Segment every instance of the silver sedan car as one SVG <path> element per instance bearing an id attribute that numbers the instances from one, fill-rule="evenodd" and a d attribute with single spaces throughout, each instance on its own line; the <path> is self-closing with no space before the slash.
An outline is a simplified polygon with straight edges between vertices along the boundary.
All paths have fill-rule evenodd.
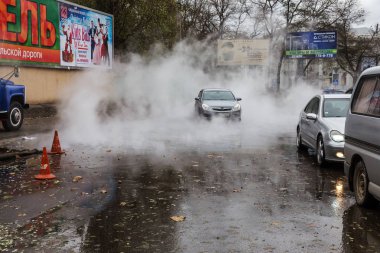
<path id="1" fill-rule="evenodd" d="M 345 122 L 351 96 L 350 94 L 322 94 L 312 98 L 300 114 L 299 121 L 297 127 L 297 148 L 300 149 L 307 147 L 314 149 L 316 152 L 316 157 L 317 163 L 321 166 L 327 161 L 333 161 L 344 162 L 344 136 Z"/>
<path id="2" fill-rule="evenodd" d="M 200 116 L 210 119 L 213 117 L 219 116 L 224 118 L 235 119 L 241 121 L 241 106 L 239 102 L 242 98 L 236 98 L 230 90 L 226 89 L 202 89 L 199 93 L 195 100 L 195 112 Z"/>

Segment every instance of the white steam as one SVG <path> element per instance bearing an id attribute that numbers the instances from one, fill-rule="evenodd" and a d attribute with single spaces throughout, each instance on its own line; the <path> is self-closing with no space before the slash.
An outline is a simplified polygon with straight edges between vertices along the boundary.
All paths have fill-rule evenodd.
<path id="1" fill-rule="evenodd" d="M 212 61 L 208 60 L 213 51 L 200 44 L 188 44 L 184 42 L 178 44 L 171 53 L 157 55 L 148 60 L 135 55 L 128 64 L 115 64 L 112 73 L 98 70 L 86 71 L 77 82 L 64 92 L 60 113 L 61 122 L 59 128 L 67 146 L 79 144 L 116 149 L 123 151 L 132 150 L 163 153 L 175 150 L 197 149 L 214 150 L 221 148 L 250 148 L 254 146 L 267 146 L 280 136 L 294 134 L 299 113 L 307 100 L 318 91 L 306 85 L 294 85 L 285 95 L 276 97 L 266 91 L 265 85 L 267 77 L 260 73 L 245 69 L 232 71 L 222 70 L 209 72 L 207 69 Z M 194 117 L 194 99 L 201 88 L 214 88 L 217 87 L 230 88 L 236 97 L 242 97 L 242 122 L 228 122 L 218 119 L 210 121 L 200 120 Z"/>

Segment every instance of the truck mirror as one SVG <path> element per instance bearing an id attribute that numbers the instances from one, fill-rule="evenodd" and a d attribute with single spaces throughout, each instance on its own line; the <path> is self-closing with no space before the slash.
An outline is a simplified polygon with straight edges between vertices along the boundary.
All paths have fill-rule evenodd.
<path id="1" fill-rule="evenodd" d="M 17 79 L 19 76 L 19 67 L 16 65 L 14 68 L 14 75 Z"/>

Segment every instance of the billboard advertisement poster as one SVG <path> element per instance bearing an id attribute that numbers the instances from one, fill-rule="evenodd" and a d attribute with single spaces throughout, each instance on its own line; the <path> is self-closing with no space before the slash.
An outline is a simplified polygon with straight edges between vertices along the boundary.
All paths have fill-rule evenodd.
<path id="1" fill-rule="evenodd" d="M 286 57 L 289 58 L 335 58 L 337 53 L 337 31 L 325 31 L 323 32 L 298 32 L 288 33 L 286 37 Z"/>
<path id="2" fill-rule="evenodd" d="M 218 40 L 217 65 L 221 66 L 224 65 L 256 65 L 260 66 L 268 64 L 269 46 L 269 40 L 261 39 L 257 39 L 255 40 Z"/>
<path id="3" fill-rule="evenodd" d="M 112 67 L 113 57 L 113 16 L 92 10 L 66 2 L 60 0 L 59 5 L 59 14 L 60 18 L 59 23 L 60 45 L 60 63 L 62 66 L 87 67 L 100 66 L 110 68 Z"/>
<path id="4" fill-rule="evenodd" d="M 0 0 L 0 62 L 10 64 L 19 64 L 58 67 L 60 63 L 59 48 L 59 33 L 58 28 L 59 18 L 57 10 L 58 6 L 57 1 L 35 0 L 31 1 L 27 0 Z"/>

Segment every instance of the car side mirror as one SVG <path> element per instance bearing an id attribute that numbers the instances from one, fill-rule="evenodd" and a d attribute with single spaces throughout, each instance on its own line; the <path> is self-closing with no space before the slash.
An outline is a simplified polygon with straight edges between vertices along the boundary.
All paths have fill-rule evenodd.
<path id="1" fill-rule="evenodd" d="M 241 101 L 243 99 L 241 98 L 236 98 L 237 101 Z"/>
<path id="2" fill-rule="evenodd" d="M 199 97 L 196 97 L 195 100 L 198 101 L 200 100 Z"/>
<path id="3" fill-rule="evenodd" d="M 317 119 L 317 115 L 314 113 L 307 113 L 306 116 L 307 119 L 312 120 L 316 120 Z"/>
<path id="4" fill-rule="evenodd" d="M 19 76 L 19 67 L 16 65 L 14 68 L 14 75 L 17 79 Z"/>

